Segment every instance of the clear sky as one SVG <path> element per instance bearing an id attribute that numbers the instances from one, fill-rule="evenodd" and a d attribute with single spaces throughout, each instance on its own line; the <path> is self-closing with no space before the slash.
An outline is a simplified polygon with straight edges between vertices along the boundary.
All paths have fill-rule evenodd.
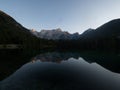
<path id="1" fill-rule="evenodd" d="M 24 26 L 29 29 L 35 29 L 38 31 L 40 31 L 42 29 L 53 29 L 60 28 L 65 31 L 69 31 L 71 33 L 77 32 L 81 33 L 89 28 L 96 28 L 105 23 L 113 19 L 120 18 L 120 0 L 0 0 L 0 10 L 4 11 L 5 12 L 11 16 L 17 21 Z"/>

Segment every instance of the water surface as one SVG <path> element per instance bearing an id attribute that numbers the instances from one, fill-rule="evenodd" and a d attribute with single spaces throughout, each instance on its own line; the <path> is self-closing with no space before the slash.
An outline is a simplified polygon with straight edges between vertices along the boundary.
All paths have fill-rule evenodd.
<path id="1" fill-rule="evenodd" d="M 1 81 L 0 85 L 1 89 L 2 90 L 120 90 L 120 75 L 118 71 L 117 67 L 111 66 L 115 68 L 111 69 L 109 66 L 109 64 L 114 64 L 118 60 L 117 58 L 119 58 L 119 54 L 117 57 L 115 56 L 116 59 L 113 62 L 114 56 L 110 56 L 102 54 L 103 55 L 97 54 L 99 55 L 92 54 L 94 55 L 80 53 L 74 52 L 61 53 L 55 52 L 49 52 L 47 53 L 42 53 L 33 57 L 25 64 L 15 72 L 11 75 L 5 79 Z M 104 59 L 104 63 L 103 61 Z"/>

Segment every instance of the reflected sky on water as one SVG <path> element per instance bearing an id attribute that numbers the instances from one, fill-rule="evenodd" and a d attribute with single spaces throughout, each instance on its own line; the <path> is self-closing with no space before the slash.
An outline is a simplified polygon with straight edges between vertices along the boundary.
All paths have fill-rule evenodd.
<path id="1" fill-rule="evenodd" d="M 9 77 L 1 81 L 1 90 L 120 90 L 120 84 L 119 86 L 120 80 L 120 74 L 118 73 L 113 72 L 108 69 L 105 68 L 95 62 L 89 62 L 84 59 L 77 53 L 60 53 L 55 52 L 51 53 L 46 53 L 38 55 L 32 58 L 29 62 L 25 64 L 13 74 Z"/>

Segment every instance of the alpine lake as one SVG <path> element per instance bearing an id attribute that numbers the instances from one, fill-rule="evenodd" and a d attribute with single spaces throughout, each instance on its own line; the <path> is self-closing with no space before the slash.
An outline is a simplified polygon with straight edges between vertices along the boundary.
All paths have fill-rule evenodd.
<path id="1" fill-rule="evenodd" d="M 12 50 L 10 51 L 1 51 L 0 54 L 0 90 L 120 90 L 120 55 L 118 54 L 113 53 L 93 52 L 92 51 L 88 52 L 65 51 L 61 52 L 55 51 L 51 52 L 49 51 L 37 53 L 33 52 L 32 53 L 28 52 L 18 51 Z"/>

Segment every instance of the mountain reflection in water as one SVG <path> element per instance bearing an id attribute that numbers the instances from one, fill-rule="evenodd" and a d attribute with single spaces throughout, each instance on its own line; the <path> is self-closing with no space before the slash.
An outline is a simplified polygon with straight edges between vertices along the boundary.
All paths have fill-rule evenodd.
<path id="1" fill-rule="evenodd" d="M 38 55 L 36 57 L 32 58 L 32 60 L 24 65 L 14 73 L 14 74 L 7 78 L 2 81 L 1 80 L 0 87 L 1 87 L 0 90 L 120 90 L 120 84 L 119 86 L 120 80 L 120 74 L 114 73 L 104 68 L 98 64 L 94 62 L 95 63 L 90 63 L 86 61 L 81 57 L 80 58 L 80 54 L 76 53 L 60 53 L 55 52 L 51 53 L 47 53 Z"/>

